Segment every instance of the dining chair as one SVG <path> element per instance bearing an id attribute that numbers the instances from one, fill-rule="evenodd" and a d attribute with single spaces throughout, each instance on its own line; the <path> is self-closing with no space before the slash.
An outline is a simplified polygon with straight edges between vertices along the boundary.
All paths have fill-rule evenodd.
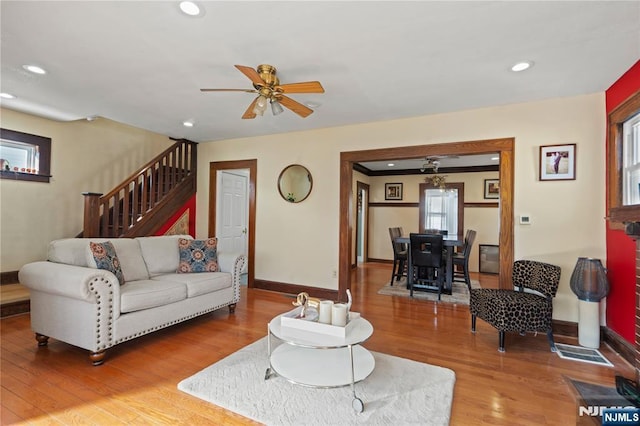
<path id="1" fill-rule="evenodd" d="M 410 233 L 408 283 L 410 291 L 410 297 L 413 297 L 414 288 L 419 288 L 430 290 L 437 290 L 438 294 L 438 300 L 440 300 L 446 272 L 445 268 L 443 252 L 443 236 L 440 234 L 424 234 Z"/>
<path id="2" fill-rule="evenodd" d="M 458 253 L 454 253 L 452 258 L 454 270 L 453 271 L 453 282 L 464 282 L 471 291 L 471 282 L 469 272 L 469 260 L 474 242 L 476 237 L 476 231 L 474 230 L 468 229 L 466 233 L 463 245 L 463 250 Z"/>
<path id="3" fill-rule="evenodd" d="M 393 286 L 394 278 L 398 282 L 402 276 L 407 276 L 406 272 L 408 260 L 408 252 L 407 245 L 403 243 L 399 243 L 395 242 L 395 238 L 402 236 L 402 227 L 390 227 L 389 230 L 390 237 L 393 250 L 393 264 L 390 285 Z"/>
<path id="4" fill-rule="evenodd" d="M 471 289 L 470 294 L 471 332 L 476 333 L 476 318 L 481 318 L 499 331 L 499 352 L 505 352 L 505 332 L 517 332 L 521 334 L 528 332 L 545 332 L 552 352 L 556 352 L 552 329 L 552 315 L 553 305 L 552 301 L 557 292 L 561 273 L 561 267 L 555 265 L 531 260 L 519 260 L 514 262 L 512 276 L 513 289 L 491 289 L 487 288 Z"/>

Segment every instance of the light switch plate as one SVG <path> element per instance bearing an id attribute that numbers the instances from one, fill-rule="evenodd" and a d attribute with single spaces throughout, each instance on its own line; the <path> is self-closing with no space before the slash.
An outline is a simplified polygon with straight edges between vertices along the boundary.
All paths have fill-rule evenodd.
<path id="1" fill-rule="evenodd" d="M 531 219 L 530 215 L 520 215 L 520 221 L 519 219 L 520 224 L 524 225 L 528 225 L 531 224 Z"/>

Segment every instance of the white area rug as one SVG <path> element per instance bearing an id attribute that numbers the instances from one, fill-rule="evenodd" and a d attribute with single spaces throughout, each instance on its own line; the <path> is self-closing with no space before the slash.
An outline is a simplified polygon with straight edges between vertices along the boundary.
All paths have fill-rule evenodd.
<path id="1" fill-rule="evenodd" d="M 352 407 L 352 392 L 350 386 L 330 389 L 316 389 L 293 384 L 281 377 L 276 376 L 264 381 L 265 372 L 268 366 L 266 337 L 247 346 L 179 383 L 177 389 L 267 425 L 341 425 L 356 424 L 379 425 L 448 425 L 449 421 L 456 373 L 451 370 L 384 354 L 373 352 L 376 364 L 374 371 L 364 380 L 356 384 L 356 395 L 364 401 L 364 411 L 358 415 Z"/>
<path id="2" fill-rule="evenodd" d="M 465 283 L 453 282 L 453 290 L 451 296 L 443 293 L 441 296 L 441 302 L 448 303 L 468 305 L 469 303 L 469 291 Z M 406 287 L 406 278 L 403 278 L 399 281 L 395 281 L 391 287 L 388 283 L 378 291 L 378 294 L 403 297 L 409 297 L 410 291 Z M 438 300 L 436 292 L 418 290 L 414 289 L 414 298 L 420 300 L 427 300 L 436 301 Z M 481 288 L 478 280 L 471 280 L 471 288 Z"/>

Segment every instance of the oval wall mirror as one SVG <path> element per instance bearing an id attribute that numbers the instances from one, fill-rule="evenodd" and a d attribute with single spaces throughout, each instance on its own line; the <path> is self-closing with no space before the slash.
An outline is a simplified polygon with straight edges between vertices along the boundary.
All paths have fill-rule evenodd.
<path id="1" fill-rule="evenodd" d="M 306 167 L 297 164 L 293 164 L 284 168 L 280 174 L 278 180 L 278 187 L 281 197 L 289 202 L 298 203 L 306 199 L 309 195 L 313 185 L 312 176 Z"/>

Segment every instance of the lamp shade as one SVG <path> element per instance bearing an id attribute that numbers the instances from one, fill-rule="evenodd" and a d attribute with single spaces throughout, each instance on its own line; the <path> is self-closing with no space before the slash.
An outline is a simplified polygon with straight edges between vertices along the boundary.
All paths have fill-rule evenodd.
<path id="1" fill-rule="evenodd" d="M 609 284 L 607 278 L 605 269 L 599 259 L 579 257 L 570 279 L 570 288 L 578 297 L 578 299 L 589 302 L 598 302 L 608 294 L 609 288 Z"/>
<path id="2" fill-rule="evenodd" d="M 284 109 L 283 108 L 278 101 L 274 101 L 272 98 L 271 103 L 272 112 L 274 116 L 278 115 L 283 112 L 284 112 Z"/>
<path id="3" fill-rule="evenodd" d="M 268 101 L 267 98 L 262 95 L 259 95 L 256 101 L 253 111 L 256 114 L 261 116 L 263 115 L 265 110 L 266 110 Z"/>

